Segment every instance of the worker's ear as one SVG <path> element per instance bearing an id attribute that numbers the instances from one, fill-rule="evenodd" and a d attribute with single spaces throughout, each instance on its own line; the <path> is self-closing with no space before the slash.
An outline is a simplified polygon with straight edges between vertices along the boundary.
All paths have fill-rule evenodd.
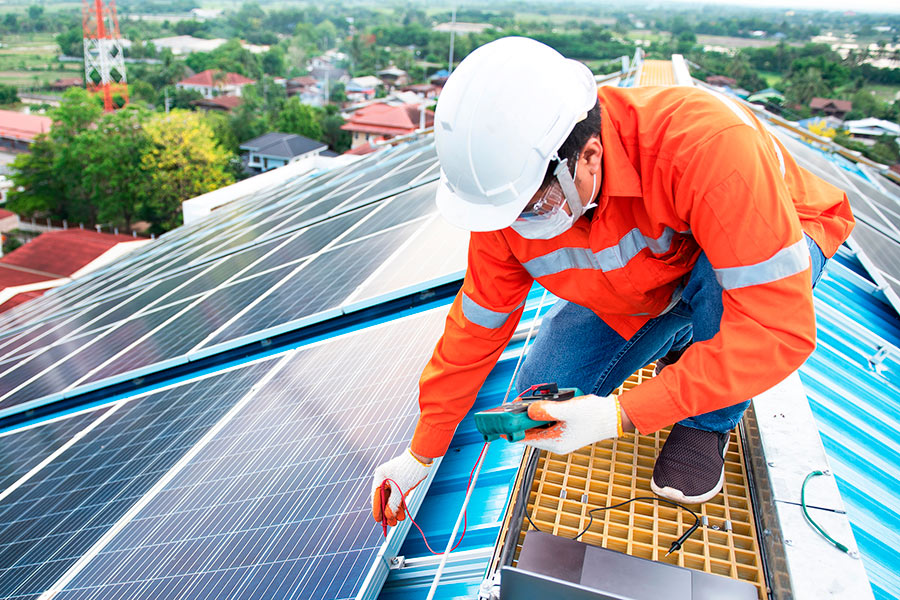
<path id="1" fill-rule="evenodd" d="M 588 173 L 592 176 L 596 173 L 601 170 L 602 164 L 602 154 L 603 150 L 601 141 L 599 135 L 595 135 L 590 137 L 581 152 L 578 158 L 584 163 L 579 166 L 579 173 L 584 172 Z"/>

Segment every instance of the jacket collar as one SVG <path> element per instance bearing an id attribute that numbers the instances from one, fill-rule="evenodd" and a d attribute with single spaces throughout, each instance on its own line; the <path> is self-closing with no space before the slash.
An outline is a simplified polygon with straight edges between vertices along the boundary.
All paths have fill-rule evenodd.
<path id="1" fill-rule="evenodd" d="M 600 197 L 598 203 L 601 210 L 605 207 L 610 196 L 622 196 L 641 197 L 643 193 L 639 174 L 623 144 L 615 120 L 609 117 L 609 112 L 604 110 L 604 121 L 601 128 L 601 141 L 603 145 L 603 156 L 602 160 L 603 178 Z M 634 161 L 638 159 L 635 152 Z"/>

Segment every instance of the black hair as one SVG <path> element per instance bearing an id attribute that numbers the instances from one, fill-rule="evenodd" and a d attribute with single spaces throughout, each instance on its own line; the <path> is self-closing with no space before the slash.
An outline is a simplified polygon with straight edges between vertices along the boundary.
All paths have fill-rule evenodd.
<path id="1" fill-rule="evenodd" d="M 574 173 L 575 160 L 591 137 L 601 134 L 601 107 L 598 99 L 593 108 L 588 111 L 586 118 L 576 123 L 572 131 L 557 151 L 560 158 L 569 160 L 569 166 L 570 173 Z M 556 162 L 551 162 L 545 175 L 544 183 L 551 179 L 556 166 Z"/>

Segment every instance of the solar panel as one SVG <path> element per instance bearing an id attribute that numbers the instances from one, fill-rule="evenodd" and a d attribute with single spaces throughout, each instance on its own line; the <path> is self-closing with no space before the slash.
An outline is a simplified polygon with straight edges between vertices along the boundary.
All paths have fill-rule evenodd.
<path id="1" fill-rule="evenodd" d="M 0 335 L 0 416 L 88 386 L 94 389 L 104 380 L 116 381 L 187 362 L 189 354 L 223 343 L 243 344 L 341 314 L 343 305 L 349 298 L 366 299 L 355 292 L 362 286 L 377 287 L 378 294 L 392 294 L 383 281 L 377 286 L 370 280 L 429 223 L 436 211 L 433 200 L 437 163 L 431 139 L 391 149 L 336 173 L 295 182 L 296 189 L 272 189 L 258 194 L 209 219 L 206 227 L 194 226 L 168 234 L 148 250 L 84 284 L 61 291 L 34 311 L 45 318 L 11 330 L 7 345 Z M 410 272 L 424 278 L 396 277 L 395 289 L 409 294 L 430 277 L 420 263 L 433 264 L 433 255 L 446 259 L 446 249 L 436 245 L 449 238 L 437 236 L 430 245 L 420 238 L 415 245 L 418 261 L 405 260 Z M 52 328 L 47 321 L 64 317 L 66 321 Z M 13 370 L 11 360 L 13 356 L 22 358 Z"/>
<path id="2" fill-rule="evenodd" d="M 887 298 L 897 311 L 900 312 L 900 243 L 878 230 L 863 222 L 858 222 L 851 236 L 855 249 L 861 252 L 860 260 L 876 279 L 883 288 Z"/>
<path id="3" fill-rule="evenodd" d="M 68 584 L 54 597 L 60 600 L 99 598 L 270 598 L 335 599 L 356 597 L 384 540 L 380 528 L 372 521 L 368 495 L 371 466 L 398 454 L 410 441 L 417 418 L 417 378 L 443 325 L 446 307 L 301 348 L 217 434 L 119 532 L 84 568 L 67 576 Z"/>
<path id="4" fill-rule="evenodd" d="M 105 407 L 71 415 L 51 421 L 10 431 L 0 434 L 0 495 L 4 496 L 10 493 L 10 486 L 20 479 L 68 442 L 79 432 L 89 425 L 109 409 Z"/>
<path id="5" fill-rule="evenodd" d="M 197 380 L 131 400 L 110 408 L 111 412 L 104 421 L 0 502 L 0 598 L 34 598 L 49 587 L 162 477 L 273 365 L 268 361 Z"/>

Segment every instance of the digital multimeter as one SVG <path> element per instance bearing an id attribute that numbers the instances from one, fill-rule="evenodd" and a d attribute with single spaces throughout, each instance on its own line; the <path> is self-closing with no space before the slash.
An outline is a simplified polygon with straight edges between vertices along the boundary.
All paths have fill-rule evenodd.
<path id="1" fill-rule="evenodd" d="M 549 383 L 535 386 L 516 400 L 495 408 L 475 413 L 474 417 L 476 427 L 482 434 L 486 443 L 504 437 L 510 442 L 516 442 L 524 439 L 526 429 L 551 425 L 554 421 L 540 421 L 529 418 L 527 412 L 529 406 L 536 401 L 558 401 L 567 400 L 584 394 L 576 388 L 565 388 L 559 389 L 556 383 Z"/>

